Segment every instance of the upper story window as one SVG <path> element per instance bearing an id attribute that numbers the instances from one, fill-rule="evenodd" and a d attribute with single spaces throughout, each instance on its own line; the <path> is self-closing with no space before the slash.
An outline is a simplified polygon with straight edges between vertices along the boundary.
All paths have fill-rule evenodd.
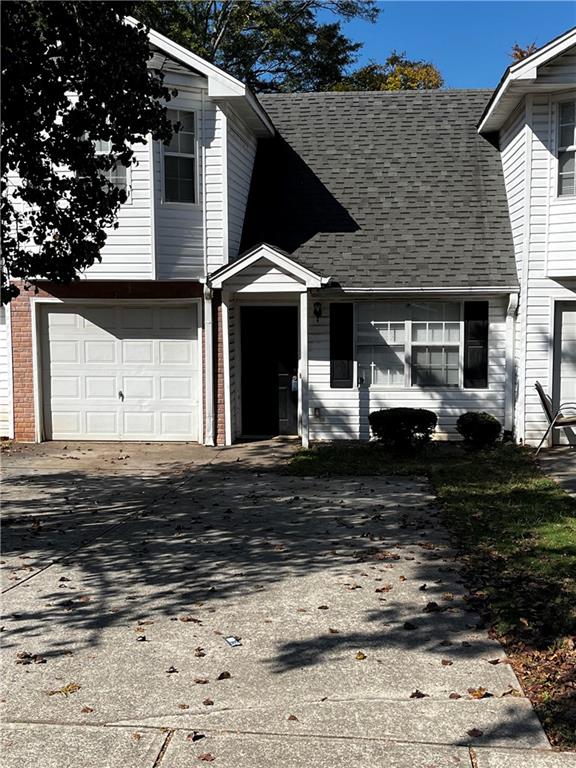
<path id="1" fill-rule="evenodd" d="M 177 110 L 167 110 L 167 118 L 174 123 L 180 123 L 180 130 L 172 136 L 170 143 L 164 146 L 164 202 L 196 203 L 196 151 L 195 118 L 194 113 Z"/>
<path id="2" fill-rule="evenodd" d="M 576 195 L 576 101 L 560 102 L 559 107 L 558 150 L 558 196 L 571 196 Z"/>
<path id="3" fill-rule="evenodd" d="M 119 162 L 115 166 L 108 170 L 101 170 L 100 173 L 114 186 L 120 189 L 128 191 L 127 168 Z M 95 145 L 95 151 L 96 155 L 109 155 L 112 150 L 110 140 L 96 140 Z"/>

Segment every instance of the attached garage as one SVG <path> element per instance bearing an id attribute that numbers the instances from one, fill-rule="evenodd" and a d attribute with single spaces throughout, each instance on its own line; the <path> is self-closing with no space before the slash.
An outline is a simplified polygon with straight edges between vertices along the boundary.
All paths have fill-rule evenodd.
<path id="1" fill-rule="evenodd" d="M 199 303 L 175 304 L 115 304 L 71 305 L 67 303 L 42 305 L 39 317 L 40 376 L 44 439 L 187 441 L 200 439 L 201 365 L 199 334 Z"/>

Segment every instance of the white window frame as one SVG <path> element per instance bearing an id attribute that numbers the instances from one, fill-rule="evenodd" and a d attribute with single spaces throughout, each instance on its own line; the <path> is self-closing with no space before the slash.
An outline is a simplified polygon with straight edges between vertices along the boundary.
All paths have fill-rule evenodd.
<path id="1" fill-rule="evenodd" d="M 575 134 L 574 139 L 574 143 L 565 147 L 560 145 L 561 129 L 561 112 L 563 104 L 573 104 L 576 112 L 576 98 L 564 99 L 556 103 L 556 192 L 556 196 L 559 201 L 568 200 L 572 200 L 576 195 L 576 174 L 575 177 L 575 191 L 571 194 L 562 194 L 560 190 L 560 152 L 573 152 L 575 164 L 576 166 L 576 121 L 575 119 L 574 128 Z"/>
<path id="2" fill-rule="evenodd" d="M 176 112 L 178 116 L 177 121 L 180 122 L 180 113 L 185 113 L 193 116 L 194 120 L 194 154 L 175 152 L 169 150 L 165 143 L 160 142 L 161 152 L 160 151 L 161 163 L 161 199 L 162 205 L 166 206 L 183 207 L 188 208 L 200 206 L 199 164 L 200 162 L 199 139 L 199 111 L 194 109 L 183 109 L 175 107 L 168 107 L 168 111 Z M 165 156 L 192 158 L 194 161 L 194 202 L 178 201 L 166 200 L 166 184 L 165 161 Z"/>
<path id="3" fill-rule="evenodd" d="M 354 384 L 358 389 L 362 388 L 371 391 L 381 391 L 408 390 L 413 389 L 423 391 L 456 391 L 464 389 L 464 344 L 465 340 L 464 315 L 464 303 L 461 299 L 456 301 L 439 301 L 438 304 L 457 304 L 459 308 L 459 320 L 443 321 L 414 321 L 410 316 L 403 321 L 405 330 L 404 353 L 404 386 L 395 385 L 369 384 L 360 383 L 358 359 L 358 347 L 363 346 L 377 346 L 359 343 L 358 301 L 354 305 L 354 367 L 355 377 Z M 458 385 L 424 386 L 412 383 L 412 348 L 417 347 L 458 347 Z M 453 343 L 444 341 L 438 342 L 413 342 L 412 337 L 412 328 L 413 322 L 429 322 L 458 323 L 459 329 L 459 342 Z M 473 391 L 475 388 L 467 388 L 466 391 Z M 408 308 L 410 302 L 404 302 Z M 484 387 L 481 391 L 487 391 Z"/>
<path id="4" fill-rule="evenodd" d="M 127 194 L 127 198 L 123 205 L 132 205 L 132 179 L 131 166 L 124 166 L 120 163 L 117 163 L 118 166 L 122 166 L 125 170 L 126 176 L 126 185 L 125 190 Z M 95 154 L 98 156 L 103 155 L 108 155 L 111 150 L 111 141 L 107 140 L 110 145 L 110 149 L 108 152 L 95 150 Z M 105 176 L 112 171 L 104 171 L 100 170 L 100 173 Z M 107 180 L 112 183 L 110 179 Z"/>

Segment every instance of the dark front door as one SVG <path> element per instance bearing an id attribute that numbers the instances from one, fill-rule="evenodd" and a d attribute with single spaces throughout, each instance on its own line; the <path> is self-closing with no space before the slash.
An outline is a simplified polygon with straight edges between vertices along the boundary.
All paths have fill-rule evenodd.
<path id="1" fill-rule="evenodd" d="M 298 325 L 298 309 L 294 307 L 241 307 L 242 432 L 246 436 L 268 436 L 297 433 L 297 413 Z"/>

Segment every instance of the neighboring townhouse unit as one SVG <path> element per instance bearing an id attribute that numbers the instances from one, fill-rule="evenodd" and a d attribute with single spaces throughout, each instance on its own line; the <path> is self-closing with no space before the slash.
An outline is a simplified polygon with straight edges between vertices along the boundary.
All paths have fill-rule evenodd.
<path id="1" fill-rule="evenodd" d="M 534 387 L 539 380 L 552 397 L 556 408 L 560 403 L 576 401 L 576 188 L 575 184 L 576 126 L 576 30 L 571 30 L 548 44 L 526 59 L 509 68 L 484 111 L 479 128 L 480 132 L 499 146 L 502 158 L 520 289 L 520 299 L 516 327 L 516 437 L 529 443 L 539 442 L 548 425 Z M 576 442 L 576 437 L 571 430 L 556 433 L 559 440 Z"/>
<path id="2" fill-rule="evenodd" d="M 117 230 L 111 232 L 101 261 L 70 287 L 39 283 L 39 294 L 24 293 L 13 303 L 0 328 L 0 363 L 9 368 L 0 390 L 4 431 L 18 439 L 189 440 L 226 445 L 239 438 L 299 433 L 303 441 L 369 437 L 368 413 L 380 407 L 409 406 L 430 408 L 439 415 L 438 438 L 455 437 L 456 418 L 467 410 L 488 410 L 522 441 L 536 443 L 547 427 L 532 385 L 539 379 L 557 402 L 576 399 L 576 200 L 575 179 L 576 29 L 509 69 L 495 93 L 475 91 L 291 94 L 254 97 L 241 83 L 155 32 L 151 32 L 152 66 L 162 70 L 179 95 L 169 106 L 184 128 L 167 147 L 153 141 L 137 151 L 139 163 L 116 180 L 130 190 Z"/>

